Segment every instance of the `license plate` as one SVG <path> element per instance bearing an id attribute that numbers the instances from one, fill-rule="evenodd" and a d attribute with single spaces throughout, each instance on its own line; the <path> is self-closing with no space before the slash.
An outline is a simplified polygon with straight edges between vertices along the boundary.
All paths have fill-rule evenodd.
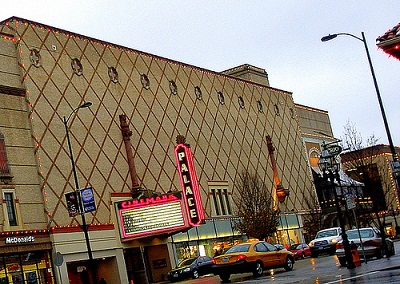
<path id="1" fill-rule="evenodd" d="M 229 262 L 229 258 L 228 257 L 224 257 L 223 259 L 222 257 L 222 262 L 227 263 L 225 262 Z"/>

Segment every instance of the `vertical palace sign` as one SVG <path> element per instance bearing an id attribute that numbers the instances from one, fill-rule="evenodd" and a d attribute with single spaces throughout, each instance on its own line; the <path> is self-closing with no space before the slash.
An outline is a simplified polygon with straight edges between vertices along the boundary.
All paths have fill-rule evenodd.
<path id="1" fill-rule="evenodd" d="M 191 226 L 196 226 L 201 224 L 204 220 L 204 211 L 202 205 L 198 183 L 195 171 L 192 157 L 192 153 L 189 145 L 183 143 L 179 143 L 175 148 L 175 154 L 177 162 L 177 166 L 183 193 L 183 197 L 187 211 L 188 217 L 188 221 Z"/>

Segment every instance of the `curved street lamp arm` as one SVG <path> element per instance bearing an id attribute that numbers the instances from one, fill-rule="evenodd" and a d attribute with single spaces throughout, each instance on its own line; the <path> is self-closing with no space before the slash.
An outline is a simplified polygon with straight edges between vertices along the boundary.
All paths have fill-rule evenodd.
<path id="1" fill-rule="evenodd" d="M 69 115 L 67 119 L 66 120 L 64 115 L 64 124 L 66 125 L 73 114 L 79 110 L 81 108 L 86 108 L 91 106 L 92 104 L 92 103 L 88 101 L 89 102 L 86 102 L 82 104 L 74 109 L 72 111 Z"/>
<path id="2" fill-rule="evenodd" d="M 345 35 L 350 36 L 354 38 L 363 42 L 365 42 L 365 38 L 363 35 L 363 38 L 361 38 L 352 34 L 348 33 L 337 33 L 337 35 Z M 362 35 L 364 34 L 362 31 Z"/>
<path id="3" fill-rule="evenodd" d="M 336 33 L 334 34 L 330 34 L 321 38 L 321 41 L 324 42 L 331 40 L 335 38 L 339 35 L 345 35 L 350 36 L 356 39 L 364 42 L 365 40 L 365 39 L 363 36 L 364 39 L 358 37 L 352 34 L 348 33 Z"/>

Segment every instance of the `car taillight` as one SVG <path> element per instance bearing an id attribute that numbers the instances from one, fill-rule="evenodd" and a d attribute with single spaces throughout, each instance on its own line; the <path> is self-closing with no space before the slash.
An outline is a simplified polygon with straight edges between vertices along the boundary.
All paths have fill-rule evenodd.
<path id="1" fill-rule="evenodd" d="M 213 257 L 211 260 L 212 264 L 216 264 L 216 261 Z"/>
<path id="2" fill-rule="evenodd" d="M 243 260 L 246 259 L 246 256 L 241 254 L 237 256 L 237 261 Z"/>

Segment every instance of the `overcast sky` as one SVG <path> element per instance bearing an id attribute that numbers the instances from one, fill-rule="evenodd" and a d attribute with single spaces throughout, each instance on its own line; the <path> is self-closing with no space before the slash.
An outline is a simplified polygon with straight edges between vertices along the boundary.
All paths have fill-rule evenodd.
<path id="1" fill-rule="evenodd" d="M 245 1 L 227 0 L 168 0 L 120 0 L 108 1 L 103 0 L 35 1 L 16 0 L 3 3 L 0 13 L 0 20 L 16 16 L 73 32 L 215 71 L 222 71 L 246 63 L 266 69 L 272 87 L 293 92 L 294 102 L 328 111 L 335 136 L 340 138 L 347 121 L 353 123 L 365 141 L 373 134 L 380 139 L 378 143 L 388 144 L 387 138 L 363 43 L 349 36 L 342 36 L 322 44 L 321 37 L 328 34 L 343 32 L 359 36 L 364 30 L 370 52 L 394 144 L 400 147 L 400 61 L 390 57 L 377 48 L 375 39 L 400 22 L 400 0 L 313 0 L 249 0 Z"/>

